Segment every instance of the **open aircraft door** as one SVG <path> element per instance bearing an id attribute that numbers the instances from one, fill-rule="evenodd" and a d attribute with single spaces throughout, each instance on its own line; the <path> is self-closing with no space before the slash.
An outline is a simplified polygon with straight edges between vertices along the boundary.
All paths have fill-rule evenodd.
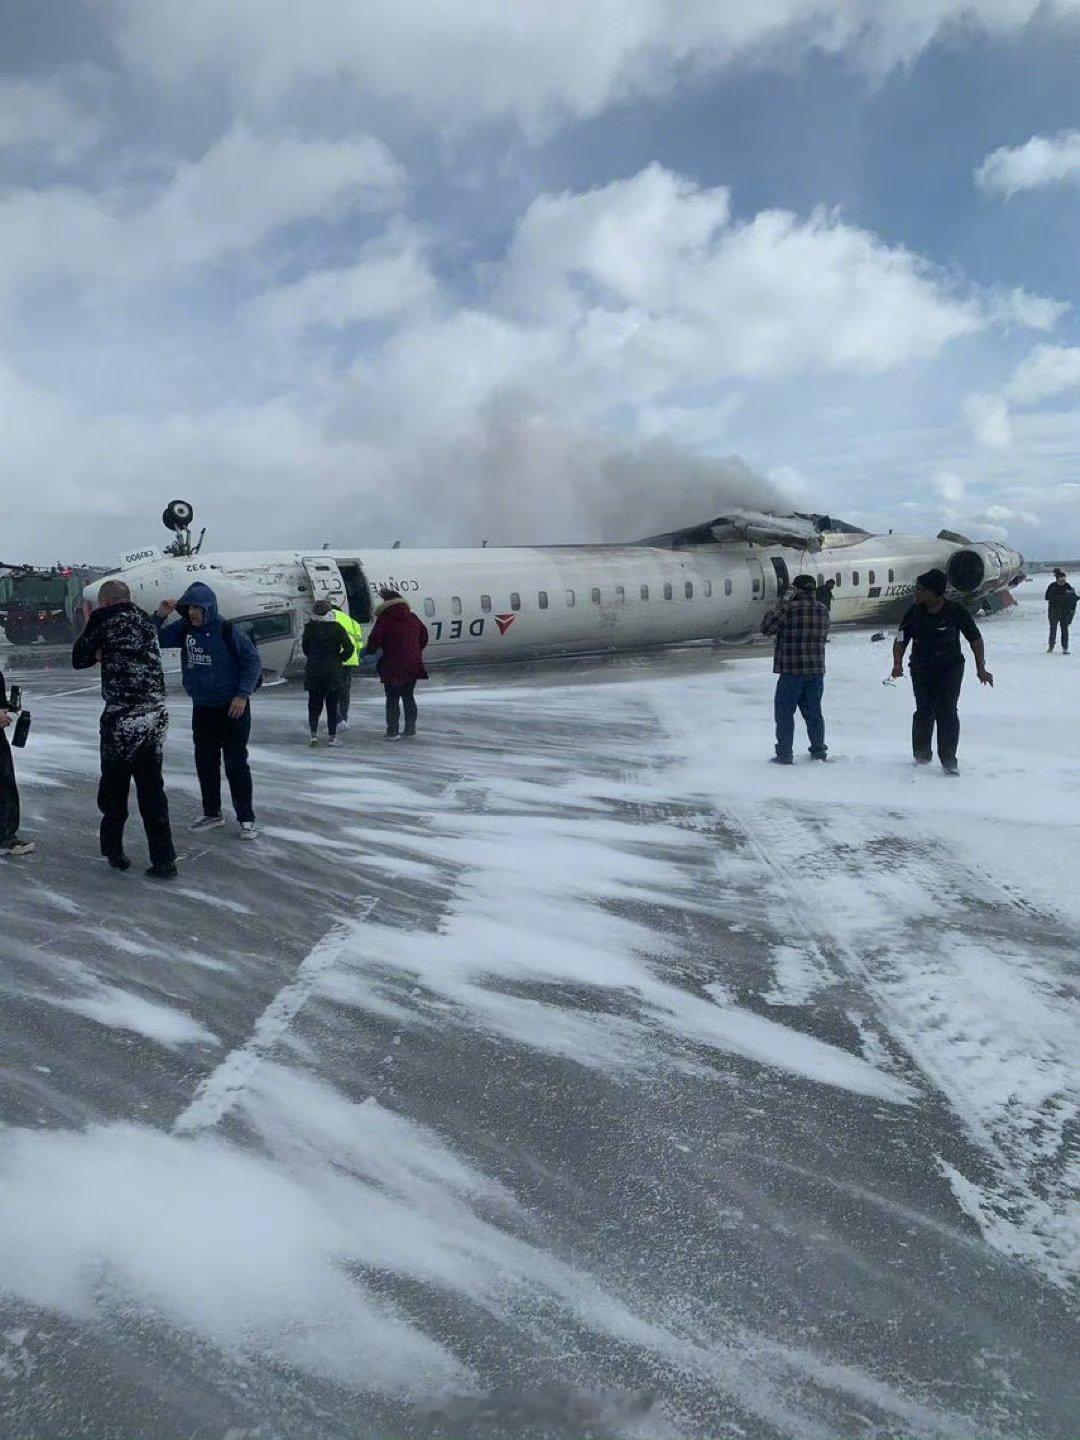
<path id="1" fill-rule="evenodd" d="M 335 608 L 349 610 L 345 581 L 336 561 L 330 556 L 323 554 L 302 557 L 301 562 L 311 586 L 312 603 L 322 600 L 329 600 Z"/>

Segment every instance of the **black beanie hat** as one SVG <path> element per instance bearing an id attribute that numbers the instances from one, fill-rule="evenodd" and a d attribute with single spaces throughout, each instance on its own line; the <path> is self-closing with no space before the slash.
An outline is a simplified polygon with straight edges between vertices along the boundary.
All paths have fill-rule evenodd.
<path id="1" fill-rule="evenodd" d="M 815 579 L 811 575 L 805 574 L 798 574 L 792 582 L 793 589 L 802 590 L 813 591 L 817 588 Z"/>
<path id="2" fill-rule="evenodd" d="M 947 577 L 944 571 L 936 568 L 927 571 L 917 577 L 916 582 L 917 587 L 927 590 L 936 595 L 944 596 L 947 586 Z"/>

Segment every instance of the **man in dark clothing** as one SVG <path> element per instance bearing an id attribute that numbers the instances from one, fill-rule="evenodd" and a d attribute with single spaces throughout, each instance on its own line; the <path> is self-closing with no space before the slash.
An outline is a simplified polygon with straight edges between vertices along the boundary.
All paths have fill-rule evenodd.
<path id="1" fill-rule="evenodd" d="M 367 653 L 381 652 L 377 665 L 377 672 L 384 687 L 386 698 L 386 738 L 398 738 L 401 709 L 403 705 L 405 724 L 403 738 L 410 738 L 416 735 L 417 710 L 414 695 L 417 680 L 428 678 L 423 662 L 423 651 L 429 640 L 428 632 L 422 621 L 412 612 L 408 602 L 396 591 L 388 588 L 380 591 L 381 604 L 376 610 L 376 620 L 368 640 Z"/>
<path id="2" fill-rule="evenodd" d="M 1059 568 L 1054 569 L 1055 580 L 1046 588 L 1045 597 L 1048 609 L 1049 633 L 1048 653 L 1054 652 L 1058 631 L 1060 626 L 1062 654 L 1069 654 L 1069 631 L 1077 605 L 1077 593 L 1067 580 L 1065 572 Z"/>
<path id="3" fill-rule="evenodd" d="M 3 673 L 0 671 L 0 855 L 16 858 L 32 853 L 36 850 L 35 842 L 20 839 L 18 833 L 21 815 L 20 802 L 11 750 L 5 731 L 15 722 L 16 716 L 9 708 L 9 701 Z"/>
<path id="4" fill-rule="evenodd" d="M 180 648 L 184 688 L 193 701 L 192 722 L 196 767 L 202 798 L 202 813 L 190 824 L 193 830 L 213 829 L 224 824 L 221 809 L 221 769 L 223 761 L 241 838 L 248 840 L 257 838 L 247 746 L 251 727 L 250 698 L 261 679 L 261 663 L 257 647 L 247 634 L 219 616 L 216 594 L 209 586 L 196 581 L 177 601 L 165 600 L 158 608 L 156 622 L 159 641 L 163 648 Z"/>
<path id="5" fill-rule="evenodd" d="M 100 723 L 101 775 L 98 796 L 101 853 L 115 870 L 126 871 L 131 864 L 122 847 L 132 778 L 148 843 L 151 864 L 146 874 L 156 879 L 171 879 L 177 874 L 167 799 L 162 778 L 163 751 L 168 725 L 164 679 L 154 626 L 150 618 L 133 604 L 126 583 L 106 580 L 99 590 L 99 603 L 73 648 L 72 663 L 76 670 L 101 664 L 101 689 L 105 704 Z"/>
<path id="6" fill-rule="evenodd" d="M 308 694 L 308 714 L 311 746 L 316 745 L 319 720 L 325 703 L 329 744 L 335 745 L 339 719 L 339 707 L 345 684 L 344 663 L 352 657 L 355 647 L 342 625 L 336 620 L 332 605 L 326 600 L 320 600 L 313 606 L 313 617 L 306 625 L 302 636 L 301 647 L 306 658 L 305 675 L 305 688 Z"/>
<path id="7" fill-rule="evenodd" d="M 935 568 L 916 578 L 915 601 L 904 616 L 894 642 L 892 678 L 902 678 L 904 654 L 909 643 L 913 644 L 910 669 L 916 704 L 912 727 L 913 752 L 916 764 L 930 764 L 936 724 L 938 758 L 947 775 L 958 775 L 956 755 L 960 730 L 957 708 L 965 667 L 960 642 L 961 635 L 967 640 L 974 654 L 979 682 L 993 687 L 993 676 L 986 670 L 983 638 L 968 609 L 945 598 L 947 574 Z"/>
<path id="8" fill-rule="evenodd" d="M 817 586 L 816 593 L 816 598 L 819 603 L 825 606 L 826 611 L 831 614 L 831 607 L 833 599 L 833 594 L 835 586 L 835 580 L 830 578 Z"/>
<path id="9" fill-rule="evenodd" d="M 822 761 L 827 759 L 822 702 L 825 670 L 824 647 L 828 635 L 829 619 L 827 608 L 815 598 L 816 583 L 811 575 L 796 576 L 786 597 L 763 618 L 762 632 L 775 637 L 773 670 L 778 677 L 774 699 L 776 734 L 775 764 L 793 764 L 794 718 L 797 708 L 806 723 L 812 758 Z"/>

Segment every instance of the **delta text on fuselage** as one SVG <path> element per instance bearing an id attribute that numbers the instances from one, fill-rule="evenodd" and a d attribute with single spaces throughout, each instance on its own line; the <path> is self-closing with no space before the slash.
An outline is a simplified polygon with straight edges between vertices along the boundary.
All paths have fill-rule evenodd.
<path id="1" fill-rule="evenodd" d="M 702 525 L 630 544 L 456 549 L 376 549 L 361 545 L 311 550 L 202 554 L 200 546 L 178 542 L 166 550 L 150 544 L 123 555 L 117 576 L 128 584 L 135 602 L 149 611 L 200 579 L 215 589 L 222 616 L 245 626 L 261 648 L 265 670 L 285 674 L 298 662 L 300 634 L 316 600 L 327 598 L 365 624 L 371 620 L 380 589 L 393 588 L 406 597 L 430 630 L 429 662 L 472 662 L 643 649 L 707 641 L 737 643 L 759 634 L 763 616 L 801 571 L 834 582 L 832 622 L 889 623 L 910 603 L 916 575 L 934 565 L 946 571 L 952 595 L 975 609 L 1010 603 L 1009 589 L 1023 577 L 1023 556 L 996 542 L 974 542 L 944 530 L 935 539 L 871 534 L 823 516 L 776 516 L 736 510 Z M 89 602 L 96 597 L 97 582 L 85 592 Z M 173 501 L 189 519 L 190 506 Z"/>

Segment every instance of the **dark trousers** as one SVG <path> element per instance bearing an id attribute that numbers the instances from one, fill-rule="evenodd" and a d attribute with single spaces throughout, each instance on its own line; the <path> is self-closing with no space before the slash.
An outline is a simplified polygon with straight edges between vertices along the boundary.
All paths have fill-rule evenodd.
<path id="1" fill-rule="evenodd" d="M 934 730 L 936 724 L 938 757 L 943 762 L 955 761 L 960 731 L 960 725 L 957 707 L 966 664 L 962 660 L 941 668 L 912 668 L 911 673 L 916 705 L 912 726 L 912 744 L 915 758 L 925 760 L 931 759 Z"/>
<path id="2" fill-rule="evenodd" d="M 1049 648 L 1053 649 L 1056 643 L 1059 626 L 1060 626 L 1062 651 L 1067 652 L 1069 648 L 1069 633 L 1070 621 L 1052 616 L 1049 620 Z"/>
<path id="3" fill-rule="evenodd" d="M 253 821 L 252 795 L 253 791 L 247 748 L 251 725 L 251 707 L 249 703 L 241 717 L 235 719 L 228 716 L 228 706 L 193 706 L 192 721 L 196 768 L 201 791 L 204 815 L 212 816 L 221 815 L 221 766 L 223 761 L 235 814 L 239 822 Z"/>
<path id="4" fill-rule="evenodd" d="M 0 847 L 8 846 L 16 839 L 20 822 L 20 800 L 15 775 L 13 759 L 6 734 L 0 730 Z"/>
<path id="5" fill-rule="evenodd" d="M 103 743 L 101 749 L 101 773 L 97 801 L 102 817 L 100 828 L 100 845 L 103 856 L 119 857 L 123 852 L 123 836 L 128 814 L 130 783 L 134 779 L 138 806 L 146 834 L 151 864 L 169 865 L 177 859 L 171 833 L 168 804 L 162 777 L 163 753 L 157 740 L 143 744 L 132 754 L 117 753 Z"/>
<path id="6" fill-rule="evenodd" d="M 331 689 L 321 686 L 312 686 L 308 692 L 308 714 L 310 733 L 316 735 L 324 703 L 326 709 L 328 734 L 335 737 L 339 723 L 341 692 L 336 689 Z"/>
<path id="7" fill-rule="evenodd" d="M 782 674 L 778 677 L 774 699 L 774 711 L 776 730 L 776 752 L 779 757 L 787 759 L 792 757 L 794 738 L 794 717 L 797 709 L 802 715 L 807 728 L 811 754 L 822 755 L 827 753 L 822 705 L 824 675 Z"/>
<path id="8" fill-rule="evenodd" d="M 396 735 L 399 731 L 401 705 L 404 709 L 405 733 L 410 734 L 415 732 L 418 712 L 414 697 L 415 681 L 406 685 L 400 686 L 385 685 L 387 734 Z"/>
<path id="9" fill-rule="evenodd" d="M 338 694 L 338 703 L 339 721 L 348 721 L 351 697 L 351 688 L 354 671 L 356 667 L 344 666 L 343 671 L 343 678 L 342 685 Z"/>

